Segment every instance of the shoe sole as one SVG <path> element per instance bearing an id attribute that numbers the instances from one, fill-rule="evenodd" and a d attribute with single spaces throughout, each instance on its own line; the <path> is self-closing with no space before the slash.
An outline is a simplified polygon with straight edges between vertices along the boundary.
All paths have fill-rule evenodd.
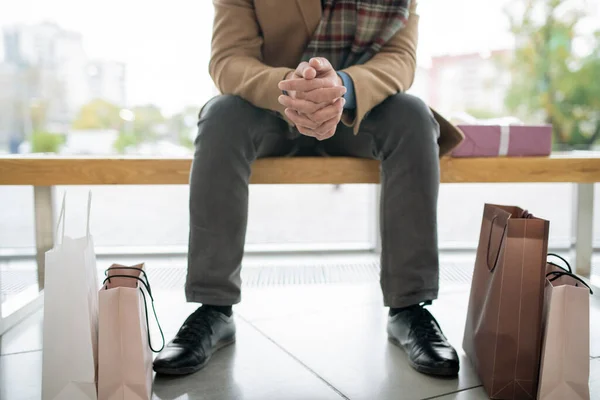
<path id="1" fill-rule="evenodd" d="M 235 336 L 233 338 L 220 341 L 216 344 L 212 351 L 203 363 L 199 365 L 191 367 L 179 368 L 155 367 L 157 366 L 152 367 L 157 374 L 179 376 L 192 374 L 201 370 L 207 365 L 211 358 L 214 353 L 236 342 Z"/>
<path id="2" fill-rule="evenodd" d="M 409 359 L 409 364 L 412 368 L 421 373 L 428 375 L 437 377 L 452 378 L 458 376 L 459 371 L 459 367 L 453 368 L 440 368 L 430 367 L 418 364 Z M 405 351 L 407 354 L 406 350 L 397 339 L 391 336 L 388 336 L 388 340 L 393 344 Z"/>

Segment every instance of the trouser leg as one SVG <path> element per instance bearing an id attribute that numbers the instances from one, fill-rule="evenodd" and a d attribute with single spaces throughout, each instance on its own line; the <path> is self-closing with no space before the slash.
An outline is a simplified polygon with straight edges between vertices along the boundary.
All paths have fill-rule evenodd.
<path id="1" fill-rule="evenodd" d="M 382 244 L 381 267 L 381 284 L 385 305 L 391 307 L 403 307 L 437 298 L 439 274 L 439 264 L 437 234 L 437 204 L 439 184 L 439 149 L 437 143 L 439 127 L 428 107 L 416 97 L 405 94 L 397 94 L 375 107 L 363 122 L 359 134 L 355 136 L 350 129 L 341 125 L 334 137 L 323 142 L 324 150 L 331 155 L 381 159 L 382 194 L 381 199 L 381 228 Z"/>
<path id="2" fill-rule="evenodd" d="M 216 305 L 230 305 L 241 301 L 241 283 L 240 274 L 247 226 L 249 186 L 252 162 L 261 157 L 286 155 L 292 151 L 294 143 L 286 137 L 287 124 L 271 112 L 258 108 L 237 96 L 219 96 L 206 105 L 201 113 L 198 125 L 198 136 L 195 143 L 195 151 L 190 178 L 190 226 L 186 296 L 188 301 Z"/>

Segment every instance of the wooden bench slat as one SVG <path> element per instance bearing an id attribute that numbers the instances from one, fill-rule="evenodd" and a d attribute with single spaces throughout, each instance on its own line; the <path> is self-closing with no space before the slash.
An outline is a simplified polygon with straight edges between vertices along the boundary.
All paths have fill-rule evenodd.
<path id="1" fill-rule="evenodd" d="M 0 157 L 0 185 L 25 185 L 42 186 L 65 185 L 129 185 L 188 184 L 191 159 L 183 158 L 117 158 L 12 157 Z M 546 182 L 562 182 L 585 183 L 600 182 L 600 158 L 590 157 L 543 157 L 513 158 L 499 157 L 495 158 L 444 158 L 441 162 L 441 182 L 446 183 Z M 324 184 L 379 183 L 379 161 L 342 157 L 324 158 L 295 158 L 271 158 L 258 160 L 254 165 L 251 184 Z"/>

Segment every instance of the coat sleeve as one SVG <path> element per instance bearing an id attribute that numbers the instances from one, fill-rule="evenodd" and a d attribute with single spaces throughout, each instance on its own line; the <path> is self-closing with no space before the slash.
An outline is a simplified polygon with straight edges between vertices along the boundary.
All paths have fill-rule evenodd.
<path id="1" fill-rule="evenodd" d="M 354 127 L 354 131 L 358 132 L 360 124 L 367 113 L 391 95 L 408 90 L 411 86 L 414 80 L 416 68 L 416 51 L 418 39 L 418 27 L 419 17 L 416 12 L 417 1 L 413 0 L 411 4 L 410 13 L 406 26 L 402 29 L 384 45 L 380 52 L 364 64 L 349 67 L 343 70 L 353 79 L 357 108 L 353 111 L 345 111 L 342 120 L 346 125 Z"/>
<path id="2" fill-rule="evenodd" d="M 293 69 L 282 67 L 276 68 L 268 66 L 263 63 L 261 47 L 263 42 L 256 16 L 252 0 L 213 0 L 214 6 L 214 20 L 211 58 L 209 68 L 210 75 L 221 93 L 226 94 L 238 95 L 258 107 L 276 111 L 283 114 L 284 107 L 279 104 L 278 98 L 281 93 L 277 85 Z"/>

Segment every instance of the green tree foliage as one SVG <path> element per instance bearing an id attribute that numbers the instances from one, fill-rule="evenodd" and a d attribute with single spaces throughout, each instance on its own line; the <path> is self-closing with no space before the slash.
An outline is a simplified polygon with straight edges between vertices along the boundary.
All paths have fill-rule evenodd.
<path id="1" fill-rule="evenodd" d="M 588 148 L 600 139 L 600 34 L 596 33 L 587 37 L 591 52 L 584 56 L 577 54 L 573 45 L 574 41 L 581 38 L 578 34 L 578 26 L 587 16 L 584 9 L 569 1 L 563 0 L 525 0 L 525 12 L 518 15 L 509 15 L 512 31 L 515 36 L 517 47 L 512 65 L 513 81 L 506 99 L 506 105 L 514 113 L 527 120 L 537 119 L 553 125 L 554 143 L 560 147 Z"/>
<path id="2" fill-rule="evenodd" d="M 498 118 L 502 116 L 499 113 L 485 109 L 475 108 L 470 108 L 472 109 L 467 109 L 465 112 L 475 118 L 480 119 L 489 119 Z"/>
<path id="3" fill-rule="evenodd" d="M 149 104 L 150 105 L 137 106 L 132 109 L 134 117 L 132 133 L 136 138 L 138 142 L 153 141 L 161 134 L 161 130 L 164 126 L 166 120 L 159 108 L 155 105 Z"/>
<path id="4" fill-rule="evenodd" d="M 133 134 L 129 134 L 124 132 L 120 132 L 118 136 L 113 145 L 114 149 L 120 154 L 123 154 L 128 147 L 134 146 L 138 143 L 136 138 Z"/>
<path id="5" fill-rule="evenodd" d="M 190 132 L 194 132 L 197 123 L 199 110 L 197 106 L 190 106 L 185 108 L 180 112 L 171 117 L 168 122 L 168 127 L 171 137 L 176 138 L 180 145 L 191 149 L 194 147 L 193 142 L 190 136 Z"/>
<path id="6" fill-rule="evenodd" d="M 157 106 L 153 105 L 136 106 L 129 110 L 123 110 L 118 106 L 102 99 L 96 99 L 85 105 L 81 109 L 72 125 L 74 129 L 86 130 L 89 129 L 112 129 L 117 130 L 121 133 L 113 145 L 119 153 L 123 153 L 127 147 L 134 146 L 143 142 L 154 141 L 165 127 L 166 120 Z"/>
<path id="7" fill-rule="evenodd" d="M 31 137 L 31 153 L 58 153 L 61 146 L 65 143 L 65 139 L 64 135 L 56 134 L 48 132 L 39 131 L 33 133 Z"/>
<path id="8" fill-rule="evenodd" d="M 82 107 L 72 125 L 73 129 L 85 130 L 92 129 L 121 129 L 123 122 L 119 114 L 121 109 L 116 105 L 101 99 L 96 99 Z"/>
<path id="9" fill-rule="evenodd" d="M 45 129 L 47 121 L 48 107 L 48 101 L 36 101 L 31 104 L 29 113 L 31 121 L 31 127 L 34 132 L 41 131 Z"/>

